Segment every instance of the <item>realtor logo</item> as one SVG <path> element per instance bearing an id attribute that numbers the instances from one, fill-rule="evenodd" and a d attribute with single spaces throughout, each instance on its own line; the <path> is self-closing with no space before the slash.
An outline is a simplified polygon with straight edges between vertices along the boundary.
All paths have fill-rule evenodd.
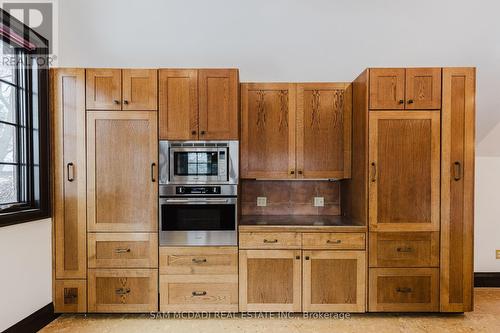
<path id="1" fill-rule="evenodd" d="M 15 1 L 6 0 L 0 1 L 2 9 L 15 18 L 49 41 L 49 48 L 48 53 L 54 57 L 57 49 L 57 41 L 55 40 L 57 35 L 57 0 L 31 0 L 27 1 L 19 0 Z"/>

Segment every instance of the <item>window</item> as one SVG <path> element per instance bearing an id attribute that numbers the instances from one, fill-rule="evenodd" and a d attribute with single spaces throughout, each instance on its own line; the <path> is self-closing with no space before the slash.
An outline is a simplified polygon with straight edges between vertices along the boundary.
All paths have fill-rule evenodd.
<path id="1" fill-rule="evenodd" d="M 0 18 L 1 53 L 0 74 L 0 226 L 2 226 L 44 218 L 49 216 L 49 173 L 48 92 L 47 41 L 10 16 L 2 10 Z"/>

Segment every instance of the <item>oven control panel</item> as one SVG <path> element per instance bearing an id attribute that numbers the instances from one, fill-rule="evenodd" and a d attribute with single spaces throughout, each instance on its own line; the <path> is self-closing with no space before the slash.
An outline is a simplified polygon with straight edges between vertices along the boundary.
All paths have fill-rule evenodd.
<path id="1" fill-rule="evenodd" d="M 175 190 L 176 194 L 186 195 L 193 194 L 197 194 L 216 195 L 220 195 L 221 193 L 221 187 L 219 186 L 176 186 Z"/>

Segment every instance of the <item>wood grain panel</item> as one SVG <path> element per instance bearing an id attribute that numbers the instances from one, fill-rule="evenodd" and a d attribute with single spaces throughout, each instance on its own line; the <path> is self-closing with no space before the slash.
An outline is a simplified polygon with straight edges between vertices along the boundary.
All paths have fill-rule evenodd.
<path id="1" fill-rule="evenodd" d="M 406 68 L 406 94 L 405 108 L 408 110 L 437 109 L 441 109 L 441 68 Z"/>
<path id="2" fill-rule="evenodd" d="M 172 311 L 176 312 L 183 311 L 238 312 L 238 274 L 235 275 L 160 275 L 160 311 Z"/>
<path id="3" fill-rule="evenodd" d="M 120 232 L 131 231 L 157 231 L 157 225 L 157 158 L 157 137 L 156 112 L 150 111 L 128 111 L 124 112 L 87 112 L 87 119 L 87 214 L 89 231 L 116 231 Z"/>
<path id="4" fill-rule="evenodd" d="M 330 178 L 341 179 L 350 177 L 351 141 L 351 124 L 352 90 L 349 83 L 299 83 L 297 87 L 297 130 L 296 135 L 297 147 L 297 178 L 304 178 L 321 179 Z"/>
<path id="5" fill-rule="evenodd" d="M 239 91 L 238 69 L 199 69 L 198 74 L 199 106 L 199 136 L 200 140 L 237 140 L 239 137 L 238 109 Z"/>
<path id="6" fill-rule="evenodd" d="M 87 312 L 87 281 L 84 279 L 77 279 L 79 280 L 72 279 L 60 280 L 55 280 L 53 295 L 54 305 L 54 313 L 82 313 Z"/>
<path id="7" fill-rule="evenodd" d="M 439 190 L 440 174 L 439 170 L 440 160 L 440 114 L 436 111 L 423 111 L 408 113 L 384 111 L 372 111 L 370 115 L 370 180 L 369 184 L 370 206 L 370 227 L 372 231 L 439 231 Z"/>
<path id="8" fill-rule="evenodd" d="M 369 272 L 369 312 L 434 312 L 439 311 L 439 268 L 415 268 L 411 269 L 403 268 L 371 268 Z"/>
<path id="9" fill-rule="evenodd" d="M 63 68 L 65 69 L 51 69 L 52 131 L 53 191 L 53 208 L 55 268 L 55 278 L 86 278 L 86 194 L 85 129 L 85 70 L 81 69 Z"/>
<path id="10" fill-rule="evenodd" d="M 371 68 L 369 71 L 370 75 L 369 82 L 370 109 L 379 110 L 400 110 L 404 109 L 405 89 L 405 68 Z"/>
<path id="11" fill-rule="evenodd" d="M 475 117 L 475 68 L 443 68 L 443 75 L 442 144 L 441 182 L 441 312 L 461 312 L 473 310 L 473 271 L 474 175 Z"/>
<path id="12" fill-rule="evenodd" d="M 215 274 L 219 275 L 226 274 L 237 274 L 238 270 L 238 247 L 160 247 L 160 274 L 179 275 L 179 274 L 190 275 L 206 275 Z"/>
<path id="13" fill-rule="evenodd" d="M 370 235 L 370 248 L 369 255 L 371 267 L 439 267 L 439 232 L 372 232 Z"/>
<path id="14" fill-rule="evenodd" d="M 364 251 L 303 251 L 303 311 L 334 312 L 365 312 L 366 288 L 366 260 Z"/>
<path id="15" fill-rule="evenodd" d="M 86 109 L 93 110 L 121 110 L 122 106 L 122 90 L 121 69 L 110 69 L 100 68 L 98 69 L 86 69 Z"/>
<path id="16" fill-rule="evenodd" d="M 158 268 L 158 235 L 155 233 L 88 233 L 88 264 L 89 268 Z"/>
<path id="17" fill-rule="evenodd" d="M 282 83 L 243 83 L 241 87 L 241 95 L 242 111 L 241 120 L 242 124 L 241 133 L 241 155 L 240 178 L 285 179 L 296 179 L 295 123 L 296 119 L 295 96 L 296 88 L 294 84 Z"/>
<path id="18" fill-rule="evenodd" d="M 158 84 L 157 69 L 122 69 L 123 89 L 122 88 L 123 97 L 123 110 L 157 110 L 157 100 Z"/>
<path id="19" fill-rule="evenodd" d="M 88 274 L 88 312 L 102 312 L 106 313 L 115 312 L 122 312 L 126 313 L 158 311 L 158 269 L 89 269 Z"/>
<path id="20" fill-rule="evenodd" d="M 239 309 L 241 312 L 246 311 L 278 311 L 301 312 L 301 250 L 239 250 Z"/>
<path id="21" fill-rule="evenodd" d="M 195 69 L 161 69 L 159 73 L 159 135 L 160 139 L 175 140 L 194 140 L 198 139 L 198 71 Z"/>

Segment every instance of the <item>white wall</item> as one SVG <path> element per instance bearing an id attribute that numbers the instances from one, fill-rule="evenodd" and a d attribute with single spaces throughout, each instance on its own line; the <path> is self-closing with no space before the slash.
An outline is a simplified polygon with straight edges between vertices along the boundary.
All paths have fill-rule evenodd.
<path id="1" fill-rule="evenodd" d="M 51 233 L 51 219 L 37 221 L 0 228 L 0 265 L 1 269 L 0 278 L 0 332 L 28 316 L 52 301 L 52 284 L 51 280 L 52 274 Z"/>
<path id="2" fill-rule="evenodd" d="M 223 0 L 150 0 L 132 1 L 110 0 L 59 0 L 59 65 L 87 67 L 239 67 L 241 81 L 350 81 L 367 66 L 477 66 L 477 128 L 478 156 L 498 156 L 493 158 L 478 159 L 476 183 L 476 271 L 500 270 L 498 262 L 494 258 L 494 249 L 500 246 L 500 225 L 497 221 L 498 212 L 494 184 L 500 184 L 500 173 L 498 172 L 500 128 L 494 129 L 500 121 L 500 100 L 497 95 L 500 84 L 500 66 L 498 61 L 500 53 L 500 22 L 497 17 L 500 10 L 500 2 L 496 0 L 424 0 L 416 1 L 382 0 L 333 1 L 329 0 L 259 0 L 245 1 Z"/>

